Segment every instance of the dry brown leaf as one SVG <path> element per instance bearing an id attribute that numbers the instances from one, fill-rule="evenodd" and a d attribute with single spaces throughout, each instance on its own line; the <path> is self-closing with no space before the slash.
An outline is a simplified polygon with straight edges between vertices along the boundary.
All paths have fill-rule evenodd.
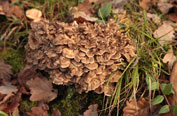
<path id="1" fill-rule="evenodd" d="M 24 14 L 22 10 L 19 6 L 15 5 L 14 4 L 11 8 L 9 1 L 5 1 L 3 2 L 2 3 L 2 9 L 5 15 L 12 16 L 10 17 L 14 16 L 18 18 L 23 18 L 24 16 Z"/>
<path id="2" fill-rule="evenodd" d="M 153 4 L 152 0 L 142 0 L 139 4 L 143 9 L 148 10 L 149 8 L 149 6 L 150 8 Z"/>
<path id="3" fill-rule="evenodd" d="M 26 11 L 26 16 L 31 19 L 35 21 L 36 21 L 40 20 L 42 16 L 42 12 L 40 10 L 36 9 L 30 9 Z"/>
<path id="4" fill-rule="evenodd" d="M 11 15 L 16 16 L 16 17 L 21 19 L 22 18 L 24 17 L 24 14 L 22 10 L 19 6 L 15 5 L 11 7 L 9 13 Z"/>
<path id="5" fill-rule="evenodd" d="M 156 14 L 147 13 L 147 19 L 150 20 L 151 20 L 156 23 L 159 24 L 161 20 L 160 21 L 160 17 Z"/>
<path id="6" fill-rule="evenodd" d="M 21 101 L 21 95 L 23 95 L 19 92 L 15 94 L 11 93 L 4 97 L 4 98 L 0 103 L 0 110 L 5 112 L 8 113 L 13 113 L 20 104 L 19 102 Z"/>
<path id="7" fill-rule="evenodd" d="M 123 112 L 123 116 L 149 116 L 149 110 L 150 106 L 149 108 L 149 102 L 144 99 L 145 98 L 140 98 L 138 102 L 134 99 L 130 99 L 130 100 L 126 102 L 126 105 L 123 110 L 124 114 Z"/>
<path id="8" fill-rule="evenodd" d="M 6 64 L 2 61 L 0 59 L 0 79 L 5 80 L 9 80 L 10 79 L 12 74 L 13 74 L 11 68 L 11 66 L 7 64 Z"/>
<path id="9" fill-rule="evenodd" d="M 176 61 L 176 58 L 174 54 L 173 55 L 173 50 L 169 50 L 169 52 L 165 55 L 163 59 L 162 58 L 163 63 L 168 63 L 168 69 L 171 70 L 174 62 Z"/>
<path id="10" fill-rule="evenodd" d="M 170 13 L 172 14 L 168 14 L 168 19 L 172 20 L 170 21 L 175 21 L 177 24 L 177 17 L 176 13 Z"/>
<path id="11" fill-rule="evenodd" d="M 18 78 L 17 79 L 20 85 L 26 87 L 27 88 L 26 82 L 32 78 L 34 78 L 40 75 L 40 74 L 36 72 L 34 67 L 28 66 L 27 66 L 21 70 L 18 74 Z"/>
<path id="12" fill-rule="evenodd" d="M 84 22 L 84 21 L 91 21 L 91 22 L 94 22 L 99 19 L 94 17 L 91 17 L 92 16 L 86 15 L 85 12 L 82 12 L 82 11 L 78 11 L 78 9 L 75 7 L 72 9 L 72 13 L 74 20 L 76 20 L 77 22 L 82 22 L 82 21 L 80 21 L 80 20 L 85 20 L 83 21 Z M 78 21 L 79 20 L 79 21 Z"/>
<path id="13" fill-rule="evenodd" d="M 176 60 L 173 66 L 172 72 L 170 77 L 170 81 L 172 84 L 173 90 L 175 91 L 175 95 L 174 93 L 172 100 L 171 98 L 173 104 L 177 105 L 177 62 Z"/>
<path id="14" fill-rule="evenodd" d="M 92 16 L 94 16 L 92 15 L 96 13 L 94 9 L 93 8 L 92 3 L 95 1 L 91 0 L 84 0 L 84 2 L 82 2 L 82 3 L 78 5 L 79 11 L 81 11 L 85 13 L 87 15 Z"/>
<path id="15" fill-rule="evenodd" d="M 163 23 L 153 34 L 155 38 L 160 38 L 159 41 L 159 42 L 162 46 L 167 43 L 172 42 L 174 37 L 174 31 L 173 27 L 169 24 L 167 23 Z"/>
<path id="16" fill-rule="evenodd" d="M 173 5 L 169 3 L 163 2 L 158 2 L 158 4 L 157 5 L 159 10 L 163 13 L 168 13 L 169 9 L 173 7 Z"/>
<path id="17" fill-rule="evenodd" d="M 52 82 L 47 79 L 48 78 L 43 77 L 41 78 L 37 77 L 33 79 L 32 79 L 28 81 L 27 80 L 27 85 L 28 85 L 31 91 L 31 95 L 30 100 L 33 101 L 44 101 L 49 102 L 53 100 L 57 97 L 57 93 L 56 90 L 54 90 L 52 86 Z"/>
<path id="18" fill-rule="evenodd" d="M 171 10 L 171 12 L 172 13 L 168 14 L 168 19 L 170 19 L 172 21 L 177 22 L 177 4 L 175 7 L 175 4 Z"/>
<path id="19" fill-rule="evenodd" d="M 18 91 L 16 87 L 16 86 L 10 84 L 12 83 L 7 83 L 4 85 L 0 86 L 0 92 L 1 94 L 5 94 L 16 93 Z"/>
<path id="20" fill-rule="evenodd" d="M 91 105 L 87 108 L 89 109 L 85 111 L 83 115 L 84 116 L 98 116 L 97 107 L 98 109 L 98 104 L 94 104 L 92 105 Z"/>

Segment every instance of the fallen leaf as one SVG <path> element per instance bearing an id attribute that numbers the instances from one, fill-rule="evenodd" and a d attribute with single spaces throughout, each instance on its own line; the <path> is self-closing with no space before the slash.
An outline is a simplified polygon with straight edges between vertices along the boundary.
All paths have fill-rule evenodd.
<path id="1" fill-rule="evenodd" d="M 173 65 L 176 60 L 176 58 L 174 54 L 173 55 L 173 50 L 170 49 L 168 53 L 164 56 L 162 60 L 164 64 L 165 63 L 168 63 L 168 69 L 171 70 Z"/>
<path id="2" fill-rule="evenodd" d="M 11 7 L 9 13 L 11 15 L 16 16 L 16 17 L 21 19 L 22 17 L 23 19 L 24 14 L 22 10 L 19 6 L 15 5 Z"/>
<path id="3" fill-rule="evenodd" d="M 60 111 L 58 109 L 54 109 L 52 113 L 52 116 L 62 116 Z"/>
<path id="4" fill-rule="evenodd" d="M 177 5 L 174 5 L 170 12 L 170 14 L 168 14 L 168 19 L 170 19 L 172 21 L 177 22 Z"/>
<path id="5" fill-rule="evenodd" d="M 26 12 L 26 16 L 31 19 L 35 21 L 40 20 L 42 16 L 42 12 L 40 10 L 36 9 L 28 9 Z"/>
<path id="6" fill-rule="evenodd" d="M 83 12 L 82 11 L 78 11 L 78 10 L 75 6 L 72 10 L 72 14 L 74 19 L 75 20 L 79 23 L 82 22 L 80 23 L 87 21 L 94 22 L 98 20 L 98 18 L 92 17 L 88 15 L 87 15 Z M 79 21 L 82 20 L 84 21 Z"/>
<path id="7" fill-rule="evenodd" d="M 156 14 L 147 13 L 147 19 L 150 20 L 151 20 L 156 23 L 159 24 L 161 20 L 160 21 L 160 17 Z"/>
<path id="8" fill-rule="evenodd" d="M 27 88 L 26 82 L 31 79 L 36 77 L 37 76 L 41 75 L 35 71 L 36 69 L 35 68 L 30 66 L 27 66 L 21 70 L 18 74 L 17 79 L 20 85 L 26 87 Z"/>
<path id="9" fill-rule="evenodd" d="M 39 106 L 33 107 L 31 109 L 32 112 L 29 113 L 29 112 L 26 113 L 30 116 L 48 116 L 48 114 L 49 106 L 46 104 L 42 102 L 41 102 L 37 105 Z"/>
<path id="10" fill-rule="evenodd" d="M 172 42 L 174 37 L 174 31 L 173 27 L 169 24 L 168 23 L 164 23 L 156 30 L 155 31 L 153 34 L 155 38 L 160 38 L 159 41 L 159 42 L 162 46 L 167 43 Z"/>
<path id="11" fill-rule="evenodd" d="M 39 78 L 40 77 L 35 77 L 37 78 L 32 79 L 28 81 L 27 80 L 27 85 L 28 85 L 31 91 L 31 95 L 30 100 L 33 101 L 43 101 L 41 100 L 48 102 L 52 101 L 53 100 L 57 97 L 57 93 L 56 90 L 54 90 L 52 86 L 52 82 L 47 79 L 48 78 L 43 77 Z"/>
<path id="12" fill-rule="evenodd" d="M 173 21 L 177 23 L 177 17 L 176 13 L 170 13 L 172 14 L 168 14 L 168 20 L 169 18 L 172 22 Z"/>
<path id="13" fill-rule="evenodd" d="M 92 3 L 96 1 L 90 0 L 85 0 L 80 4 L 78 6 L 79 11 L 81 11 L 85 13 L 85 14 L 89 16 L 93 16 L 94 13 L 95 15 L 95 10 L 93 8 Z"/>
<path id="14" fill-rule="evenodd" d="M 158 2 L 157 7 L 158 5 L 158 8 L 161 12 L 165 14 L 166 13 L 168 13 L 169 9 L 173 7 L 173 5 L 169 3 L 165 2 Z"/>
<path id="15" fill-rule="evenodd" d="M 149 113 L 150 105 L 149 107 L 149 102 L 144 99 L 145 98 L 140 98 L 138 102 L 134 99 L 130 99 L 130 100 L 126 102 L 126 105 L 123 110 L 123 116 L 149 116 L 150 114 Z"/>
<path id="16" fill-rule="evenodd" d="M 0 102 L 0 110 L 5 112 L 8 113 L 13 113 L 20 104 L 21 99 L 21 95 L 23 95 L 19 92 L 15 94 L 11 93 L 6 96 L 3 100 L 3 101 Z"/>
<path id="17" fill-rule="evenodd" d="M 16 87 L 16 86 L 10 84 L 12 83 L 7 83 L 4 85 L 0 86 L 0 93 L 3 94 L 16 93 L 18 91 Z"/>
<path id="18" fill-rule="evenodd" d="M 7 64 L 5 64 L 1 59 L 0 62 L 0 79 L 5 80 L 10 80 L 12 73 L 13 75 L 11 68 L 11 66 Z"/>
<path id="19" fill-rule="evenodd" d="M 148 10 L 153 4 L 152 0 L 141 0 L 143 1 L 139 2 L 140 7 L 141 7 L 146 10 Z"/>
<path id="20" fill-rule="evenodd" d="M 84 116 L 98 116 L 97 107 L 98 109 L 98 104 L 94 104 L 92 105 L 91 105 L 87 108 L 89 109 L 85 111 L 83 115 Z"/>
<path id="21" fill-rule="evenodd" d="M 172 104 L 177 105 L 177 61 L 175 61 L 173 67 L 170 77 L 170 81 L 172 84 L 173 90 L 175 91 L 175 95 L 174 93 L 173 96 L 171 100 L 172 102 L 170 103 L 174 103 Z"/>
<path id="22" fill-rule="evenodd" d="M 4 1 L 3 3 L 2 1 L 2 5 L 3 13 L 4 11 L 5 15 L 12 16 L 10 17 L 14 16 L 18 18 L 23 18 L 24 14 L 22 10 L 19 6 L 15 5 L 14 4 L 11 8 L 9 1 Z"/>

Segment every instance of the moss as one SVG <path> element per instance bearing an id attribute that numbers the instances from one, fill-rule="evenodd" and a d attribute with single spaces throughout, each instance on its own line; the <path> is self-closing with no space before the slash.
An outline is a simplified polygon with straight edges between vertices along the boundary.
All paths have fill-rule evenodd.
<path id="1" fill-rule="evenodd" d="M 31 108 L 37 105 L 37 102 L 29 101 L 27 98 L 26 100 L 22 100 L 20 103 L 20 112 L 24 112 L 22 113 L 27 112 L 31 112 Z"/>
<path id="2" fill-rule="evenodd" d="M 2 58 L 6 63 L 11 65 L 12 66 L 12 70 L 14 73 L 19 72 L 22 67 L 22 62 L 23 56 L 21 51 L 18 51 L 14 49 L 10 48 L 11 49 L 8 49 L 5 51 L 0 52 L 0 58 Z"/>
<path id="3" fill-rule="evenodd" d="M 84 111 L 87 110 L 89 105 L 93 104 L 97 104 L 99 105 L 99 109 L 101 109 L 103 100 L 103 95 L 96 94 L 92 92 L 79 94 L 72 86 L 66 87 L 61 88 L 61 87 L 62 86 L 58 87 L 59 91 L 62 91 L 58 93 L 60 94 L 59 95 L 56 100 L 52 101 L 49 106 L 50 106 L 50 110 L 55 109 L 55 108 L 60 110 L 62 114 L 62 115 L 67 116 L 79 116 L 77 115 L 83 114 Z"/>

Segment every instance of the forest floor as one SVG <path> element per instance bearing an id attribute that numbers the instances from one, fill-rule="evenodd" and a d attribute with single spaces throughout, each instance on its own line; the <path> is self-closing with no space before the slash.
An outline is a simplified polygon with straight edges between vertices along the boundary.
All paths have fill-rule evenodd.
<path id="1" fill-rule="evenodd" d="M 89 116 L 171 116 L 177 116 L 177 64 L 176 60 L 177 52 L 177 0 L 1 0 L 0 3 L 0 115 L 5 116 Z M 31 31 L 31 24 L 41 20 L 47 20 L 51 22 L 60 21 L 68 24 L 71 23 L 103 23 L 105 26 L 110 20 L 114 20 L 120 29 L 119 31 L 127 36 L 133 43 L 135 55 L 130 61 L 117 64 L 123 67 L 117 81 L 113 92 L 109 97 L 103 93 L 99 94 L 93 91 L 78 93 L 78 92 L 74 85 L 57 85 L 52 82 L 48 73 L 44 70 L 34 69 L 27 64 L 26 57 L 25 47 L 29 39 L 29 34 Z"/>

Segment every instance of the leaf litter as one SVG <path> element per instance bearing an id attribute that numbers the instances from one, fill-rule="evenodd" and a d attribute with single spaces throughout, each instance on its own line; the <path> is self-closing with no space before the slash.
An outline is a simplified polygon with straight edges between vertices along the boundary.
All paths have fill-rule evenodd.
<path id="1" fill-rule="evenodd" d="M 53 88 L 52 83 L 49 79 L 45 77 L 40 73 L 36 71 L 35 67 L 28 66 L 24 68 L 17 74 L 13 74 L 12 70 L 10 65 L 6 64 L 2 61 L 0 61 L 0 78 L 2 82 L 0 80 L 0 98 L 1 100 L 0 105 L 0 109 L 7 113 L 11 113 L 15 116 L 19 115 L 19 104 L 22 99 L 22 94 L 30 95 L 31 93 L 30 100 L 33 101 L 37 101 L 37 105 L 31 108 L 31 112 L 27 112 L 28 115 L 33 116 L 48 116 L 49 108 L 48 103 L 54 100 L 57 96 L 57 92 Z M 159 15 L 152 12 L 151 7 L 156 7 L 163 13 L 167 15 L 169 20 L 176 22 L 176 7 L 174 4 L 174 0 L 168 1 L 170 0 L 159 0 L 158 2 L 154 2 L 154 0 L 141 0 L 139 3 L 140 7 L 141 7 L 147 11 L 146 15 L 148 20 L 151 21 L 151 20 L 157 24 L 163 23 L 153 34 L 154 38 L 159 39 L 159 42 L 162 47 L 171 43 L 175 41 L 175 37 L 176 37 L 174 29 L 174 25 L 169 24 L 164 22 Z M 73 17 L 72 19 L 77 21 L 84 20 L 81 22 L 90 22 L 94 23 L 96 21 L 100 18 L 104 18 L 105 19 L 112 15 L 113 11 L 113 7 L 112 6 L 120 8 L 121 4 L 125 4 L 121 1 L 113 0 L 113 2 L 108 1 L 104 2 L 104 0 L 102 2 L 99 9 L 95 9 L 94 5 L 98 3 L 98 0 L 85 0 L 76 6 L 75 5 L 76 10 L 71 13 Z M 161 105 L 156 106 L 159 108 L 154 107 L 150 108 L 150 102 L 144 98 L 140 98 L 137 102 L 134 98 L 126 102 L 126 105 L 123 110 L 123 116 L 133 116 L 137 115 L 149 116 L 150 110 L 152 110 L 151 113 L 154 113 L 154 109 L 164 114 L 166 109 L 167 104 L 162 107 L 163 111 L 159 110 Z M 172 68 L 171 76 L 170 77 L 170 81 L 175 92 L 172 96 L 172 101 L 169 100 L 170 104 L 177 104 L 176 98 L 177 88 L 175 83 L 176 81 L 176 66 L 177 68 L 176 61 L 175 50 L 170 49 L 165 55 L 162 59 L 163 64 L 169 63 L 168 64 L 169 73 Z M 11 5 L 15 0 L 9 1 L 0 1 L 0 14 L 13 18 L 17 18 L 22 19 L 24 18 L 24 13 L 21 7 L 17 5 Z M 30 9 L 26 7 L 26 17 L 34 21 L 38 21 L 41 19 L 42 15 L 41 11 L 36 9 Z M 91 104 L 88 108 L 83 114 L 83 116 L 98 116 L 98 104 Z M 52 109 L 53 111 L 52 116 L 60 116 L 63 114 L 57 109 Z M 165 115 L 172 115 L 172 111 L 170 113 Z M 140 61 L 135 65 L 138 65 Z M 101 13 L 97 12 L 100 11 Z"/>

